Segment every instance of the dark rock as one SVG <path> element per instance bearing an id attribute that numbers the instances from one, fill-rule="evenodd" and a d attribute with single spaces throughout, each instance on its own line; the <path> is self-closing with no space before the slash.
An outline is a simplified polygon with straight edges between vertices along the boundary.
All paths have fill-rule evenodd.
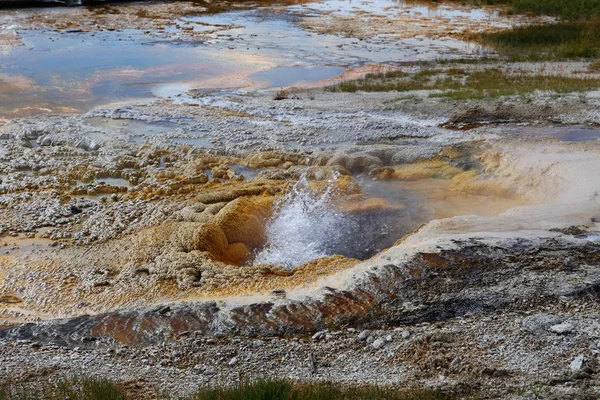
<path id="1" fill-rule="evenodd" d="M 71 205 L 70 208 L 71 213 L 74 214 L 80 214 L 82 211 L 83 210 L 79 207 L 74 205 Z"/>
<path id="2" fill-rule="evenodd" d="M 576 236 L 588 234 L 584 227 L 576 226 L 569 226 L 571 227 L 561 228 L 556 228 L 550 229 L 550 231 L 562 233 L 566 235 Z"/>
<path id="3" fill-rule="evenodd" d="M 170 306 L 166 306 L 159 309 L 158 312 L 160 315 L 164 315 L 168 314 L 171 310 L 171 308 Z"/>
<path id="4" fill-rule="evenodd" d="M 495 369 L 492 375 L 494 377 L 505 377 L 509 375 L 509 371 L 502 369 Z"/>
<path id="5" fill-rule="evenodd" d="M 570 380 L 574 381 L 579 380 L 586 380 L 591 379 L 591 375 L 585 371 L 576 371 L 570 376 Z"/>

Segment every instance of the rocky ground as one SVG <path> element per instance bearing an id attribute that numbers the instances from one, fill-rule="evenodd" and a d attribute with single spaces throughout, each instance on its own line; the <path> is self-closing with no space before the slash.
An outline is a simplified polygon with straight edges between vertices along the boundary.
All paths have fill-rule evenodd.
<path id="1" fill-rule="evenodd" d="M 94 110 L 86 115 L 20 119 L 4 123 L 3 186 L 3 319 L 9 326 L 19 322 L 49 320 L 2 331 L 2 372 L 7 381 L 32 383 L 79 373 L 115 378 L 139 398 L 153 398 L 160 389 L 180 395 L 206 383 L 229 383 L 244 376 L 288 376 L 295 379 L 442 387 L 460 394 L 489 398 L 593 398 L 597 393 L 597 252 L 595 178 L 573 177 L 573 170 L 593 171 L 598 159 L 594 142 L 562 142 L 543 133 L 554 120 L 596 119 L 593 94 L 583 103 L 579 95 L 567 96 L 543 116 L 536 112 L 546 100 L 524 106 L 517 98 L 477 103 L 493 112 L 503 106 L 521 113 L 520 123 L 536 124 L 542 132 L 527 133 L 518 125 L 484 125 L 470 131 L 451 131 L 437 126 L 467 112 L 473 104 L 453 104 L 425 98 L 389 104 L 394 94 L 349 94 L 300 91 L 294 98 L 275 102 L 270 94 L 215 96 L 193 94 L 173 102 Z M 488 204 L 502 200 L 490 217 L 458 217 L 434 221 L 395 247 L 365 263 L 349 259 L 332 258 L 298 267 L 292 272 L 273 266 L 241 266 L 227 255 L 232 243 L 244 243 L 249 250 L 265 221 L 229 232 L 222 222 L 226 210 L 248 198 L 251 204 L 282 195 L 303 172 L 316 181 L 330 178 L 332 170 L 347 176 L 350 184 L 360 175 L 411 182 L 425 204 L 434 204 L 434 194 L 417 183 L 429 178 L 446 187 L 442 209 L 475 197 Z M 200 239 L 211 221 L 226 234 L 226 247 L 218 251 Z M 211 148 L 200 150 L 171 141 L 198 130 Z M 146 134 L 154 121 L 170 121 L 165 135 Z M 368 201 L 359 188 L 341 197 Z M 256 292 L 263 294 L 236 298 L 221 296 Z M 530 205 L 496 217 L 511 206 Z M 85 314 L 72 320 L 50 320 Z M 102 183 L 103 176 L 121 180 Z M 140 135 L 144 145 L 131 140 Z"/>
<path id="2" fill-rule="evenodd" d="M 597 398 L 599 335 L 597 297 L 598 275 L 597 271 L 598 245 L 557 238 L 539 246 L 525 240 L 513 242 L 510 248 L 475 244 L 439 255 L 421 255 L 413 261 L 423 272 L 394 285 L 395 292 L 401 299 L 371 305 L 372 315 L 359 313 L 356 321 L 348 320 L 334 324 L 328 329 L 309 329 L 297 334 L 278 335 L 270 334 L 235 335 L 222 332 L 210 335 L 193 329 L 182 331 L 169 340 L 161 340 L 143 346 L 116 344 L 99 336 L 95 339 L 80 336 L 83 318 L 72 322 L 65 331 L 52 333 L 58 345 L 47 342 L 45 334 L 24 329 L 17 336 L 22 339 L 2 341 L 3 363 L 1 373 L 4 381 L 35 383 L 83 373 L 117 380 L 136 398 L 157 398 L 159 393 L 182 394 L 202 385 L 232 383 L 244 378 L 267 377 L 288 377 L 295 380 L 321 380 L 360 384 L 374 383 L 404 387 L 439 387 L 462 396 L 482 398 L 567 398 Z M 163 309 L 156 314 L 171 315 L 171 324 L 177 320 L 176 311 Z M 68 347 L 59 342 L 68 336 L 79 342 Z M 356 313 L 357 309 L 342 305 L 338 312 Z M 371 292 L 373 288 L 366 285 L 363 290 Z"/>
<path id="3" fill-rule="evenodd" d="M 230 384 L 244 377 L 289 377 L 293 379 L 442 388 L 464 397 L 517 399 L 599 398 L 600 327 L 598 323 L 600 188 L 598 91 L 571 93 L 535 92 L 528 95 L 455 101 L 429 95 L 436 90 L 405 93 L 334 93 L 317 88 L 279 92 L 192 90 L 171 98 L 101 106 L 82 114 L 0 119 L 0 325 L 0 381 L 30 385 L 81 374 L 111 378 L 122 384 L 135 399 L 183 395 L 204 384 Z M 360 222 L 360 231 L 348 236 L 346 248 L 366 245 L 361 237 L 379 237 L 381 224 L 399 223 L 382 237 L 386 244 L 366 252 L 322 257 L 291 268 L 252 262 L 258 251 L 271 243 L 267 226 L 301 177 L 316 196 L 333 190 L 332 210 Z M 597 77 L 584 62 L 495 65 L 506 70 Z M 95 17 L 99 26 L 59 26 L 60 21 L 47 19 L 48 29 L 118 30 L 109 8 Z M 146 18 L 139 3 L 123 7 L 121 23 Z M 316 31 L 341 16 L 329 11 L 314 18 Z M 313 227 L 316 235 L 328 226 L 324 220 Z M 398 66 L 410 70 L 420 67 L 414 63 Z M 458 67 L 477 69 L 479 65 L 470 63 Z"/>
<path id="4" fill-rule="evenodd" d="M 367 200 L 350 176 L 389 164 L 431 157 L 442 147 L 437 143 L 417 147 L 412 141 L 425 140 L 439 130 L 407 120 L 389 123 L 390 113 L 366 112 L 360 118 L 346 111 L 325 122 L 319 116 L 327 102 L 305 111 L 301 104 L 313 104 L 311 100 L 276 102 L 263 95 L 268 105 L 250 104 L 251 95 L 217 100 L 218 105 L 193 105 L 155 104 L 146 106 L 95 110 L 86 116 L 17 119 L 2 126 L 5 137 L 4 217 L 3 228 L 10 238 L 6 240 L 5 262 L 16 266 L 12 273 L 7 273 L 6 290 L 15 300 L 36 303 L 37 312 L 47 312 L 51 303 L 64 311 L 65 295 L 73 299 L 67 301 L 82 312 L 82 301 L 98 312 L 107 310 L 103 302 L 117 299 L 103 295 L 105 285 L 122 285 L 128 299 L 145 302 L 156 296 L 159 300 L 175 289 L 179 296 L 190 296 L 190 286 L 198 286 L 199 290 L 239 292 L 227 277 L 220 285 L 214 276 L 210 285 L 193 283 L 198 272 L 189 271 L 190 265 L 207 264 L 194 250 L 211 250 L 220 260 L 240 264 L 248 251 L 264 243 L 264 216 L 249 216 L 246 225 L 228 233 L 231 243 L 243 243 L 241 256 L 215 246 L 197 248 L 200 238 L 194 236 L 195 229 L 215 221 L 223 229 L 229 223 L 223 217 L 232 206 L 239 215 L 240 207 L 260 211 L 257 201 L 267 204 L 289 188 L 291 182 L 304 174 L 321 181 L 329 179 L 334 171 L 346 175 L 354 187 L 348 195 L 357 201 L 356 210 Z M 48 292 L 63 299 L 46 299 L 34 288 L 29 296 L 23 290 L 23 261 L 44 266 L 25 279 L 46 285 L 58 278 L 57 289 Z M 358 132 L 363 132 L 361 138 L 377 142 L 378 135 L 405 137 L 406 146 L 374 144 L 351 148 L 333 141 L 349 142 L 358 139 Z M 164 289 L 154 294 L 132 295 L 131 278 L 140 279 L 140 294 L 147 291 L 149 278 L 158 285 L 169 275 Z M 197 137 L 212 148 L 202 150 L 179 144 L 175 140 Z M 152 121 L 168 121 L 165 134 L 143 133 L 155 128 Z M 122 249 L 119 260 L 106 260 L 104 255 L 114 252 L 115 247 Z M 294 279 L 286 271 L 274 274 L 287 276 L 286 280 L 304 279 L 297 272 Z M 221 265 L 230 274 L 238 275 L 239 268 Z M 254 286 L 247 278 L 239 283 L 248 290 Z M 155 254 L 149 255 L 146 243 L 155 243 Z M 119 283 L 112 279 L 122 273 L 130 277 Z M 324 154 L 318 147 L 319 142 L 332 149 Z M 89 301 L 94 292 L 106 300 Z M 23 314 L 20 306 L 8 313 Z M 131 140 L 141 138 L 147 144 L 138 144 Z M 243 198 L 259 199 L 244 203 Z M 183 226 L 190 234 L 181 234 Z M 312 141 L 314 150 L 306 149 Z M 73 292 L 72 284 L 81 288 Z M 79 291 L 83 286 L 88 294 Z M 65 263 L 73 266 L 65 270 Z"/>
<path id="5" fill-rule="evenodd" d="M 265 266 L 239 268 L 266 242 L 264 228 L 271 206 L 302 174 L 323 185 L 334 173 L 344 175 L 340 202 L 348 213 L 391 212 L 400 205 L 410 214 L 404 234 L 431 219 L 471 213 L 494 215 L 518 205 L 537 203 L 546 187 L 544 179 L 531 178 L 530 188 L 520 188 L 517 179 L 523 172 L 510 171 L 515 162 L 508 156 L 502 165 L 495 152 L 506 152 L 520 140 L 534 151 L 542 145 L 559 153 L 593 148 L 587 143 L 562 143 L 553 137 L 510 133 L 507 138 L 498 138 L 510 130 L 488 125 L 466 132 L 440 128 L 436 125 L 469 113 L 474 104 L 451 104 L 424 98 L 389 104 L 394 94 L 354 94 L 302 92 L 289 99 L 275 102 L 269 94 L 215 96 L 192 94 L 175 102 L 96 109 L 85 115 L 14 119 L 0 128 L 4 137 L 2 190 L 4 245 L 4 290 L 7 301 L 4 317 L 7 322 L 99 312 L 172 300 L 283 289 L 312 282 L 322 276 L 356 264 L 355 259 L 333 260 L 302 266 L 293 272 Z M 536 124 L 575 117 L 591 122 L 596 118 L 593 95 L 583 105 L 580 96 L 565 97 L 564 103 L 548 108 L 544 99 L 520 107 L 518 99 L 478 104 L 479 109 L 488 107 L 490 121 L 478 120 L 478 124 L 494 122 L 493 112 L 518 112 L 521 123 L 534 116 Z M 400 190 L 415 194 L 394 205 L 394 198 L 365 192 L 365 183 L 377 181 L 404 183 Z M 115 259 L 105 257 L 117 251 L 121 256 Z M 216 234 L 221 241 L 206 241 Z M 185 139 L 191 140 L 191 145 L 177 143 Z"/>

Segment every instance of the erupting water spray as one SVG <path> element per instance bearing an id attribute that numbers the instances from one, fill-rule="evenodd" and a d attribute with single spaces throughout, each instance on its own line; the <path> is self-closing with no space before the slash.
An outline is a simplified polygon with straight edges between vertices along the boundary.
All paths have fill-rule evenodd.
<path id="1" fill-rule="evenodd" d="M 352 235 L 358 232 L 360 227 L 358 221 L 350 215 L 341 211 L 338 204 L 339 197 L 336 182 L 340 175 L 336 174 L 329 181 L 325 190 L 321 192 L 310 187 L 307 177 L 303 175 L 288 194 L 279 200 L 275 205 L 275 211 L 266 228 L 268 242 L 266 246 L 257 252 L 253 263 L 283 265 L 289 269 L 318 258 L 338 254 L 340 244 L 350 240 Z"/>

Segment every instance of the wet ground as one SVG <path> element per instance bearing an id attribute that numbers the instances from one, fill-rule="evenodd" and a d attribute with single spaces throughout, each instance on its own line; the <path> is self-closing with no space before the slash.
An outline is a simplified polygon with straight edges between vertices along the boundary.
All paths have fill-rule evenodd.
<path id="1" fill-rule="evenodd" d="M 579 142 L 596 141 L 600 140 L 600 127 L 588 126 L 566 126 L 544 127 L 540 127 L 524 126 L 526 127 L 514 128 L 507 128 L 505 132 L 520 135 L 530 135 L 536 137 L 553 137 L 561 141 L 570 142 Z"/>
<path id="2" fill-rule="evenodd" d="M 292 379 L 443 388 L 472 397 L 523 399 L 598 390 L 598 236 L 600 209 L 600 93 L 548 93 L 455 101 L 433 96 L 435 90 L 404 93 L 336 93 L 319 88 L 323 83 L 402 65 L 411 74 L 419 70 L 414 61 L 447 57 L 476 57 L 487 51 L 465 43 L 467 34 L 528 21 L 525 17 L 501 15 L 497 9 L 439 5 L 425 7 L 415 2 L 329 0 L 320 2 L 261 3 L 145 2 L 62 9 L 0 10 L 0 355 L 2 380 L 28 384 L 84 373 L 107 377 L 139 392 L 131 398 L 154 398 L 158 389 L 184 394 L 197 385 L 239 383 L 239 377 L 287 376 Z M 587 62 L 511 64 L 489 62 L 485 64 L 457 63 L 452 68 L 498 68 L 573 75 L 588 69 Z M 456 120 L 465 122 L 456 131 L 441 128 Z"/>
<path id="3" fill-rule="evenodd" d="M 47 112 L 83 112 L 94 106 L 117 101 L 174 96 L 193 88 L 209 88 L 254 90 L 306 85 L 331 79 L 348 70 L 365 66 L 478 55 L 482 50 L 455 37 L 458 31 L 508 26 L 510 20 L 493 9 L 467 9 L 443 6 L 429 7 L 390 0 L 374 0 L 363 2 L 328 1 L 290 5 L 260 4 L 251 9 L 232 11 L 224 7 L 217 10 L 202 3 L 185 3 L 177 15 L 160 3 L 144 3 L 76 9 L 0 10 L 2 61 L 0 68 L 0 116 L 32 115 Z M 385 16 L 391 22 L 404 24 L 395 35 L 383 32 L 367 36 L 346 30 L 347 20 L 341 26 L 332 23 L 328 32 L 320 28 L 324 18 L 349 18 L 374 21 Z M 93 25 L 94 18 L 107 26 Z M 435 33 L 426 27 L 436 27 Z"/>

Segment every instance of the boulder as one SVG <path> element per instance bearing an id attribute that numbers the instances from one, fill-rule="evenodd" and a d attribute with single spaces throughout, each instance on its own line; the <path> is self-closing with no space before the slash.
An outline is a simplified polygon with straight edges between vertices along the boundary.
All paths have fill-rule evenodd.
<path id="1" fill-rule="evenodd" d="M 357 173 L 368 172 L 370 169 L 382 166 L 383 164 L 382 160 L 376 157 L 370 155 L 360 154 L 352 154 L 350 155 L 341 155 L 332 157 L 326 164 L 328 166 L 334 166 L 338 165 L 353 173 Z"/>
<path id="2" fill-rule="evenodd" d="M 532 333 L 536 334 L 540 334 L 549 329 L 553 326 L 561 323 L 560 318 L 556 316 L 548 314 L 536 314 L 531 316 L 524 318 L 523 323 L 525 329 Z"/>

